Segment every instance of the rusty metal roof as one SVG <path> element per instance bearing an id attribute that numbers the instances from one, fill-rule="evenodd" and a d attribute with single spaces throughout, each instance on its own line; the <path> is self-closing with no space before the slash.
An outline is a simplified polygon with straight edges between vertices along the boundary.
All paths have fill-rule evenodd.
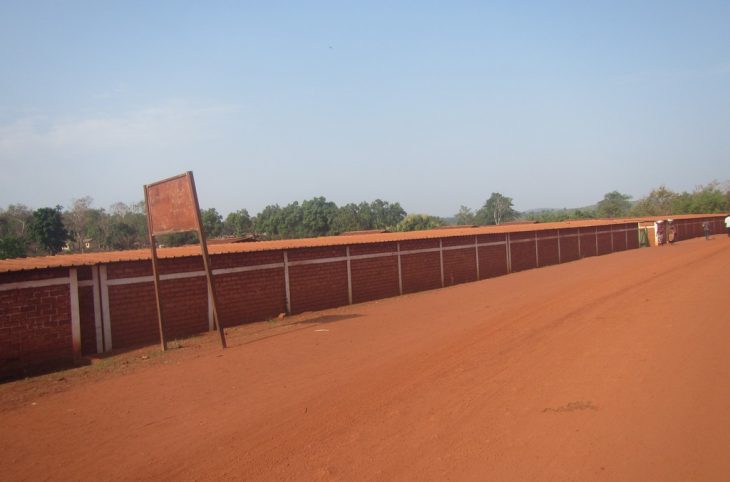
<path id="1" fill-rule="evenodd" d="M 252 242 L 247 243 L 209 244 L 210 255 L 232 253 L 268 251 L 287 249 L 352 245 L 465 236 L 481 234 L 492 234 L 574 228 L 645 222 L 670 218 L 675 220 L 714 217 L 724 217 L 728 214 L 707 214 L 703 215 L 681 215 L 654 217 L 577 220 L 551 223 L 505 225 L 435 229 L 422 231 L 364 234 L 339 237 L 339 236 Z M 66 268 L 129 261 L 151 260 L 150 249 L 73 254 L 0 260 L 0 273 L 51 268 Z M 163 259 L 196 256 L 200 256 L 200 248 L 196 245 L 178 247 L 164 248 L 158 249 L 158 256 Z"/>

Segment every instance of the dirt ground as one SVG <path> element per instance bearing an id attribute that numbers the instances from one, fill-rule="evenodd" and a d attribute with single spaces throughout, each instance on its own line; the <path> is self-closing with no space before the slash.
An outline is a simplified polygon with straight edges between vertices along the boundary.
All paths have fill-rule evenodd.
<path id="1" fill-rule="evenodd" d="M 181 347 L 160 355 L 152 347 L 93 362 L 90 366 L 0 385 L 0 462 L 3 480 L 152 479 L 217 480 L 597 480 L 728 481 L 730 470 L 730 238 L 717 236 L 709 242 L 699 238 L 667 247 L 635 250 L 433 291 L 229 329 L 229 349 L 219 350 L 215 333 L 180 342 Z"/>

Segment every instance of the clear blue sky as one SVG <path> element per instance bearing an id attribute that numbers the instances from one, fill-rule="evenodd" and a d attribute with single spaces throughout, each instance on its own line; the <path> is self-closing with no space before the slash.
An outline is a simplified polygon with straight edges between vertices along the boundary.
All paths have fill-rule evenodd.
<path id="1" fill-rule="evenodd" d="M 516 209 L 575 207 L 594 203 L 612 189 L 640 197 L 662 183 L 675 190 L 692 190 L 697 184 L 730 179 L 730 1 L 584 2 L 291 2 L 40 2 L 21 0 L 0 2 L 0 206 L 19 202 L 35 207 L 70 204 L 73 197 L 92 196 L 97 207 L 141 200 L 143 184 L 188 170 L 194 171 L 202 207 L 216 207 L 223 213 L 246 207 L 253 216 L 264 207 L 322 195 L 339 204 L 379 198 L 400 202 L 407 211 L 450 216 L 463 204 L 477 209 L 494 190 L 514 198 Z"/>

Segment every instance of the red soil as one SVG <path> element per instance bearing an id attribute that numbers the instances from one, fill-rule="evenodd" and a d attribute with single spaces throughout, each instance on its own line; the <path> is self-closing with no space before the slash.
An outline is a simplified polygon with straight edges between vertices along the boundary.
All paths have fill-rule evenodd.
<path id="1" fill-rule="evenodd" d="M 730 318 L 727 305 L 730 239 L 718 235 L 712 240 L 696 239 L 661 248 L 633 250 L 439 290 L 315 313 L 290 320 L 288 327 L 270 323 L 229 330 L 230 349 L 218 350 L 214 334 L 183 342 L 185 348 L 140 361 L 140 352 L 120 356 L 120 362 L 0 385 L 0 463 L 4 480 L 91 479 L 300 480 L 304 479 L 601 480 L 725 480 L 730 472 Z"/>

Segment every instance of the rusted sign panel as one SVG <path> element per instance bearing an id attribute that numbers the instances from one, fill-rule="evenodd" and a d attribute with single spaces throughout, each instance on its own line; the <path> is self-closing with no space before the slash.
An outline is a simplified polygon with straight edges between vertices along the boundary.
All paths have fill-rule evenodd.
<path id="1" fill-rule="evenodd" d="M 147 186 L 151 234 L 155 236 L 169 233 L 193 231 L 198 231 L 197 212 L 190 172 L 148 185 Z"/>

